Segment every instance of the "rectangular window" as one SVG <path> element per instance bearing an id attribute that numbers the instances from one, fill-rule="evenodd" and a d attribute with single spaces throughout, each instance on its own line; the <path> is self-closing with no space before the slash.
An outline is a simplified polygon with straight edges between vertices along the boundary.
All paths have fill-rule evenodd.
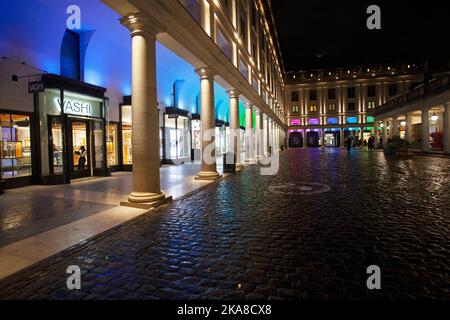
<path id="1" fill-rule="evenodd" d="M 312 101 L 316 101 L 317 99 L 317 91 L 315 90 L 310 90 L 309 93 L 309 100 Z"/>
<path id="2" fill-rule="evenodd" d="M 348 105 L 348 111 L 354 111 L 356 110 L 356 106 L 355 102 L 349 102 Z"/>
<path id="3" fill-rule="evenodd" d="M 317 109 L 317 105 L 311 105 L 309 109 L 311 113 L 312 112 L 317 112 L 318 108 Z"/>
<path id="4" fill-rule="evenodd" d="M 239 9 L 240 15 L 240 25 L 239 23 L 240 29 L 240 34 L 242 37 L 244 41 L 244 43 L 247 43 L 247 12 L 245 7 L 242 0 L 241 2 L 240 0 L 240 11 Z"/>
<path id="5" fill-rule="evenodd" d="M 390 83 L 388 89 L 389 93 L 389 96 L 395 96 L 397 93 L 397 84 L 395 83 L 391 84 Z"/>
<path id="6" fill-rule="evenodd" d="M 107 163 L 108 167 L 115 166 L 119 164 L 118 157 L 118 133 L 117 124 L 108 124 L 106 127 L 106 143 Z"/>
<path id="7" fill-rule="evenodd" d="M 242 56 L 240 56 L 239 63 L 239 69 L 240 71 L 247 80 L 248 80 L 249 75 L 248 74 L 248 67 L 247 63 L 243 60 Z"/>
<path id="8" fill-rule="evenodd" d="M 252 85 L 254 89 L 254 90 L 258 92 L 258 80 L 256 74 L 252 72 Z"/>
<path id="9" fill-rule="evenodd" d="M 355 98 L 355 94 L 356 96 L 355 91 L 356 93 L 355 87 L 348 87 L 347 90 L 347 96 L 350 100 L 351 99 Z"/>
<path id="10" fill-rule="evenodd" d="M 347 123 L 350 124 L 354 124 L 358 123 L 358 118 L 356 117 L 347 117 Z"/>
<path id="11" fill-rule="evenodd" d="M 332 103 L 334 104 L 329 104 L 328 106 L 328 110 L 329 112 L 333 112 L 336 111 L 336 104 Z"/>
<path id="12" fill-rule="evenodd" d="M 292 112 L 295 113 L 299 113 L 299 106 L 295 105 L 296 106 L 292 106 Z"/>
<path id="13" fill-rule="evenodd" d="M 319 125 L 320 122 L 318 118 L 312 118 L 308 120 L 308 124 L 311 125 Z"/>
<path id="14" fill-rule="evenodd" d="M 372 116 L 367 116 L 366 121 L 368 123 L 374 123 L 375 121 L 374 122 L 374 117 Z"/>
<path id="15" fill-rule="evenodd" d="M 375 101 L 369 101 L 368 104 L 368 109 L 370 110 L 375 109 L 376 105 Z"/>
<path id="16" fill-rule="evenodd" d="M 335 100 L 336 98 L 336 89 L 334 88 L 330 88 L 332 89 L 328 89 L 328 99 L 331 100 Z"/>
<path id="17" fill-rule="evenodd" d="M 367 88 L 367 93 L 368 97 L 375 97 L 376 95 L 376 86 L 374 85 L 369 85 Z"/>
<path id="18" fill-rule="evenodd" d="M 299 100 L 299 92 L 297 91 L 292 91 L 291 94 L 291 101 L 294 102 L 298 102 Z"/>
<path id="19" fill-rule="evenodd" d="M 220 48 L 226 57 L 230 60 L 232 59 L 232 49 L 230 41 L 227 38 L 222 31 L 221 28 L 217 28 L 217 32 L 216 39 L 217 44 Z"/>
<path id="20" fill-rule="evenodd" d="M 122 105 L 122 119 L 121 117 L 122 124 L 122 146 L 123 164 L 128 165 L 132 164 L 132 146 L 131 142 L 132 134 L 132 122 L 131 109 L 131 105 Z"/>
<path id="21" fill-rule="evenodd" d="M 327 118 L 327 123 L 332 125 L 337 124 L 338 124 L 338 118 Z"/>
<path id="22" fill-rule="evenodd" d="M 30 117 L 25 115 L 13 114 L 0 114 L 0 133 L 1 177 L 3 179 L 7 179 L 27 176 L 31 176 L 32 172 L 31 149 L 31 140 Z"/>

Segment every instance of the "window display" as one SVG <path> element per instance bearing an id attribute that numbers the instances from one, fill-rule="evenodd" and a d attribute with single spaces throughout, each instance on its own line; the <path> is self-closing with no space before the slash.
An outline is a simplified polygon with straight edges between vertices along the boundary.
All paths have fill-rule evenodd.
<path id="1" fill-rule="evenodd" d="M 107 126 L 107 131 L 106 144 L 107 164 L 109 167 L 118 165 L 118 135 L 117 124 L 110 124 L 108 125 Z"/>
<path id="2" fill-rule="evenodd" d="M 4 179 L 16 178 L 17 177 L 31 176 L 32 172 L 31 152 L 30 117 L 25 115 L 9 114 L 0 114 L 0 137 L 1 170 L 2 168 L 1 177 Z"/>
<path id="3" fill-rule="evenodd" d="M 176 160 L 181 159 L 185 159 L 190 157 L 190 139 L 189 122 L 189 118 L 179 115 L 176 117 L 166 114 L 164 122 L 165 129 L 165 159 Z"/>
<path id="4" fill-rule="evenodd" d="M 132 124 L 131 105 L 123 105 L 121 110 L 122 132 L 122 142 L 123 164 L 125 165 L 132 165 Z"/>

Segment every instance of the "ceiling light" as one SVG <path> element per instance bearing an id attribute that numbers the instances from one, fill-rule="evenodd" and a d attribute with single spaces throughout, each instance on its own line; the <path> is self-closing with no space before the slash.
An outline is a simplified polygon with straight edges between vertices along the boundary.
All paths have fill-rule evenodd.
<path id="1" fill-rule="evenodd" d="M 440 116 L 436 115 L 435 111 L 431 117 L 431 118 L 432 121 L 436 121 L 440 118 L 438 117 Z"/>
<path id="2" fill-rule="evenodd" d="M 406 126 L 406 121 L 404 120 L 400 122 L 400 124 L 402 127 Z"/>

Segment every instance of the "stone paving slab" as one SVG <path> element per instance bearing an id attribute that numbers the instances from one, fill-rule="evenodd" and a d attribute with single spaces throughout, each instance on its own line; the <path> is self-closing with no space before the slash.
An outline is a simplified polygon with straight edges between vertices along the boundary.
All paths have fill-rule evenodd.
<path id="1" fill-rule="evenodd" d="M 146 214 L 46 260 L 0 282 L 0 299 L 270 299 L 389 299 L 450 298 L 450 192 L 450 159 L 419 157 L 404 159 L 385 158 L 384 154 L 352 151 L 350 157 L 341 149 L 309 150 L 289 150 L 281 153 L 280 170 L 276 176 L 260 176 L 259 166 L 250 166 L 241 172 L 214 183 L 153 212 Z M 377 264 L 381 268 L 382 290 L 370 292 L 366 286 L 366 267 Z M 68 265 L 78 265 L 82 271 L 82 290 L 69 291 L 66 286 Z"/>

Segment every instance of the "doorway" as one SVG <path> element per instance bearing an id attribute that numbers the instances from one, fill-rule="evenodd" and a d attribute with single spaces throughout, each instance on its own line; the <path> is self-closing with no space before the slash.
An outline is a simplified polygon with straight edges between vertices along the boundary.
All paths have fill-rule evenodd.
<path id="1" fill-rule="evenodd" d="M 71 119 L 70 124 L 71 139 L 69 146 L 71 146 L 71 152 L 70 171 L 70 175 L 71 179 L 74 179 L 91 176 L 91 159 L 92 157 L 90 136 L 89 133 L 89 122 L 85 120 Z"/>

